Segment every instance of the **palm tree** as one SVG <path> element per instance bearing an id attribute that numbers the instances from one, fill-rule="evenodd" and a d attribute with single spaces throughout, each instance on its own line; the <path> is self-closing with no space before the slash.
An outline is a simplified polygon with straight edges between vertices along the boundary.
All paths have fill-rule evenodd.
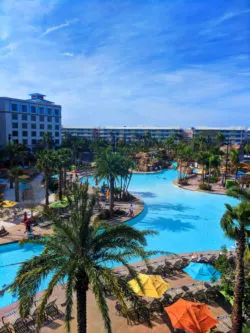
<path id="1" fill-rule="evenodd" d="M 14 180 L 15 186 L 15 201 L 18 202 L 19 202 L 19 177 L 23 175 L 24 173 L 22 168 L 20 167 L 14 167 L 9 170 L 9 176 Z"/>
<path id="2" fill-rule="evenodd" d="M 61 148 L 55 152 L 55 167 L 59 175 L 58 184 L 58 190 L 59 200 L 62 200 L 63 190 L 64 188 L 65 190 L 66 178 L 66 171 L 69 166 L 71 161 L 70 152 L 67 148 Z"/>
<path id="3" fill-rule="evenodd" d="M 249 228 L 250 224 L 250 201 L 243 201 L 237 207 L 233 207 L 228 204 L 225 205 L 227 209 L 222 218 L 220 223 L 223 230 L 226 236 L 236 241 L 237 245 L 236 250 L 236 270 L 234 288 L 233 320 L 232 333 L 241 333 L 243 323 L 242 310 L 244 295 L 245 274 L 244 271 L 244 254 L 246 249 L 249 245 L 250 236 L 250 232 Z"/>
<path id="4" fill-rule="evenodd" d="M 78 333 L 87 333 L 87 295 L 90 285 L 102 315 L 107 333 L 111 331 L 111 326 L 108 307 L 106 302 L 104 290 L 108 288 L 120 302 L 125 312 L 127 308 L 124 295 L 136 297 L 125 280 L 121 281 L 108 266 L 111 262 L 117 265 L 125 265 L 133 278 L 138 279 L 136 271 L 128 264 L 129 260 L 139 256 L 147 263 L 148 256 L 153 254 L 144 250 L 146 243 L 146 235 L 154 233 L 149 231 L 139 231 L 125 224 L 111 227 L 101 223 L 91 223 L 91 218 L 96 200 L 95 195 L 90 198 L 88 194 L 88 184 L 84 184 L 82 188 L 75 187 L 68 199 L 70 207 L 70 223 L 60 220 L 56 215 L 52 216 L 54 223 L 54 233 L 40 240 L 26 240 L 29 242 L 44 245 L 44 250 L 40 255 L 26 261 L 19 270 L 12 289 L 19 297 L 19 306 L 20 314 L 24 317 L 28 316 L 36 294 L 44 277 L 50 276 L 50 281 L 37 309 L 38 313 L 37 324 L 39 325 L 43 317 L 45 306 L 55 287 L 62 280 L 67 281 L 67 286 L 65 291 L 66 303 L 66 310 L 65 317 L 67 330 L 70 331 L 70 323 L 73 304 L 73 293 L 76 292 L 77 317 Z"/>
<path id="5" fill-rule="evenodd" d="M 232 149 L 230 152 L 230 157 L 231 163 L 232 163 L 235 170 L 235 179 L 236 181 L 239 165 L 240 161 L 239 157 L 239 153 L 238 149 Z"/>
<path id="6" fill-rule="evenodd" d="M 121 163 L 120 155 L 116 154 L 113 153 L 109 147 L 107 149 L 100 153 L 98 155 L 96 159 L 96 176 L 102 179 L 107 179 L 109 185 L 110 193 L 110 215 L 113 216 L 114 200 L 114 189 L 115 181 L 119 174 L 120 168 L 120 161 Z"/>
<path id="7" fill-rule="evenodd" d="M 44 149 L 52 149 L 54 141 L 53 140 L 52 133 L 50 132 L 46 132 L 43 136 L 42 140 L 42 144 Z"/>
<path id="8" fill-rule="evenodd" d="M 224 134 L 220 132 L 219 132 L 216 137 L 217 142 L 219 146 L 223 145 L 225 141 L 226 138 Z"/>
<path id="9" fill-rule="evenodd" d="M 44 173 L 45 196 L 45 203 L 47 207 L 49 204 L 49 178 L 51 173 L 55 168 L 55 153 L 51 150 L 44 150 L 37 155 L 38 159 L 37 158 L 36 168 L 40 171 Z"/>
<path id="10" fill-rule="evenodd" d="M 17 165 L 20 160 L 21 159 L 26 155 L 26 151 L 27 149 L 24 145 L 17 143 L 10 142 L 5 146 L 4 153 L 7 157 L 9 161 L 10 165 L 10 168 L 12 168 Z M 13 179 L 14 178 L 10 177 L 10 188 L 13 188 Z"/>

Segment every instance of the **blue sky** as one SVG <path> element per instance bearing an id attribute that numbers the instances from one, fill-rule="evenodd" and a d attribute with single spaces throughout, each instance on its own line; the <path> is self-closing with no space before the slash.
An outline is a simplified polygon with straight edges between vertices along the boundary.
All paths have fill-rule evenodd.
<path id="1" fill-rule="evenodd" d="M 179 126 L 250 126 L 250 0 L 87 0 L 0 0 L 0 96 L 26 98 L 27 94 L 36 91 L 46 94 L 48 99 L 63 105 L 63 125 L 68 126 L 138 125 Z"/>

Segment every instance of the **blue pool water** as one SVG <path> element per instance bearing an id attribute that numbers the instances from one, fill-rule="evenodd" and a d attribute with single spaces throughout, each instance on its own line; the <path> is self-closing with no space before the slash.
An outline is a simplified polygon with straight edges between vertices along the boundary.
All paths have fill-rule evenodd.
<path id="1" fill-rule="evenodd" d="M 143 213 L 129 222 L 128 223 L 140 230 L 145 229 L 155 229 L 159 234 L 153 237 L 148 237 L 148 250 L 162 250 L 177 253 L 200 251 L 216 249 L 220 249 L 223 244 L 230 248 L 233 244 L 231 241 L 225 238 L 219 224 L 220 219 L 225 209 L 224 203 L 229 203 L 233 205 L 237 203 L 236 199 L 221 195 L 216 195 L 183 190 L 173 185 L 173 180 L 177 178 L 177 171 L 173 170 L 168 170 L 157 174 L 143 175 L 134 175 L 129 189 L 144 200 L 145 205 L 145 209 Z M 10 266 L 5 266 L 15 263 L 20 262 L 39 254 L 42 250 L 41 246 L 27 244 L 20 248 L 17 243 L 8 245 L 0 246 L 0 288 L 14 279 L 18 265 Z M 7 292 L 0 300 L 0 307 L 6 306 L 17 299 Z M 46 288 L 46 281 L 44 281 L 41 290 Z M 94 184 L 93 178 L 89 178 L 90 184 Z"/>

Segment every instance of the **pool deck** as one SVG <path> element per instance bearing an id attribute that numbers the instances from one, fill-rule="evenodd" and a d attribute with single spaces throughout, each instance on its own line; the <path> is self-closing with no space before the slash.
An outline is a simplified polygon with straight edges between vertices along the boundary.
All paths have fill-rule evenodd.
<path id="1" fill-rule="evenodd" d="M 125 332 L 132 333 L 147 333 L 151 332 L 168 333 L 172 332 L 171 325 L 168 320 L 166 314 L 161 314 L 154 317 L 152 321 L 153 323 L 153 328 L 151 329 L 142 324 L 129 326 L 126 319 L 116 314 L 115 305 L 115 300 L 112 298 L 106 298 L 109 309 L 109 314 L 111 319 L 113 331 L 115 333 L 121 333 Z M 87 297 L 87 310 L 88 332 L 93 333 L 105 333 L 105 330 L 102 319 L 92 291 L 90 287 Z M 170 284 L 171 288 L 177 288 L 186 285 L 197 284 L 197 288 L 201 285 L 201 281 L 195 281 L 185 273 L 180 271 L 179 273 L 172 277 L 167 277 L 167 282 Z M 0 309 L 0 318 L 7 315 L 5 322 L 12 322 L 19 317 L 18 306 L 18 301 L 6 307 Z M 56 303 L 61 311 L 65 314 L 65 309 L 64 305 L 65 299 L 65 289 L 63 285 L 60 285 L 55 288 L 50 300 L 56 300 Z M 64 333 L 65 330 L 63 318 L 54 321 L 42 327 L 41 333 L 50 333 L 48 332 Z M 213 306 L 208 306 L 212 313 L 216 317 L 226 315 L 229 313 L 227 309 L 220 304 L 215 303 Z M 77 332 L 76 313 L 76 297 L 74 294 L 74 303 L 72 319 L 72 327 L 71 332 Z M 151 265 L 159 263 L 167 257 L 161 257 L 150 260 Z M 131 264 L 136 267 L 140 267 L 144 263 L 138 262 Z M 43 293 L 42 291 L 36 295 L 36 300 L 39 300 Z M 169 256 L 170 260 L 177 257 L 175 256 Z M 210 254 L 214 253 L 219 251 L 209 251 Z M 192 256 L 188 253 L 183 256 Z M 119 271 L 122 267 L 114 269 Z M 206 252 L 202 252 L 202 254 L 206 254 Z"/>
<path id="2" fill-rule="evenodd" d="M 181 185 L 178 183 L 178 179 L 175 179 L 173 182 L 174 185 L 179 187 L 180 188 L 191 191 L 195 191 L 204 193 L 221 195 L 225 195 L 226 193 L 226 189 L 219 184 L 217 183 L 213 184 L 209 184 L 212 186 L 212 190 L 210 191 L 201 190 L 199 187 L 199 186 L 201 183 L 198 176 L 194 176 L 196 177 L 189 178 L 188 181 L 188 185 Z"/>

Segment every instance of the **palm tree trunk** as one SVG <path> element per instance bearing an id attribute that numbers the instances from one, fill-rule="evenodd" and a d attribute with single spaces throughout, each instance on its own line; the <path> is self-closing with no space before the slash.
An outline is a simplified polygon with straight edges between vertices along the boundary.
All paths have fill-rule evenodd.
<path id="1" fill-rule="evenodd" d="M 13 177 L 10 177 L 10 189 L 13 189 L 13 184 L 14 182 Z"/>
<path id="2" fill-rule="evenodd" d="M 62 189 L 63 177 L 63 173 L 61 169 L 59 172 L 58 187 L 58 193 L 59 199 L 61 202 L 62 198 Z"/>
<path id="3" fill-rule="evenodd" d="M 19 202 L 19 182 L 17 178 L 15 180 L 15 201 L 18 202 Z"/>
<path id="4" fill-rule="evenodd" d="M 78 333 L 86 333 L 87 331 L 87 297 L 88 283 L 83 281 L 85 280 L 80 278 L 79 278 L 76 285 L 77 306 L 77 321 Z"/>
<path id="5" fill-rule="evenodd" d="M 66 181 L 67 177 L 66 168 L 64 168 L 63 173 L 63 187 L 65 191 L 66 189 Z"/>
<path id="6" fill-rule="evenodd" d="M 111 217 L 113 216 L 114 200 L 114 182 L 115 180 L 113 176 L 111 176 L 110 181 L 110 213 Z"/>
<path id="7" fill-rule="evenodd" d="M 243 320 L 242 315 L 242 306 L 244 295 L 244 278 L 245 280 L 244 271 L 244 263 L 245 241 L 245 236 L 244 229 L 242 230 L 241 228 L 236 251 L 236 272 L 235 276 L 234 299 L 232 322 L 233 321 L 232 333 L 241 333 L 242 331 Z"/>
<path id="8" fill-rule="evenodd" d="M 45 205 L 48 206 L 49 204 L 49 176 L 47 172 L 44 173 L 45 183 Z"/>

